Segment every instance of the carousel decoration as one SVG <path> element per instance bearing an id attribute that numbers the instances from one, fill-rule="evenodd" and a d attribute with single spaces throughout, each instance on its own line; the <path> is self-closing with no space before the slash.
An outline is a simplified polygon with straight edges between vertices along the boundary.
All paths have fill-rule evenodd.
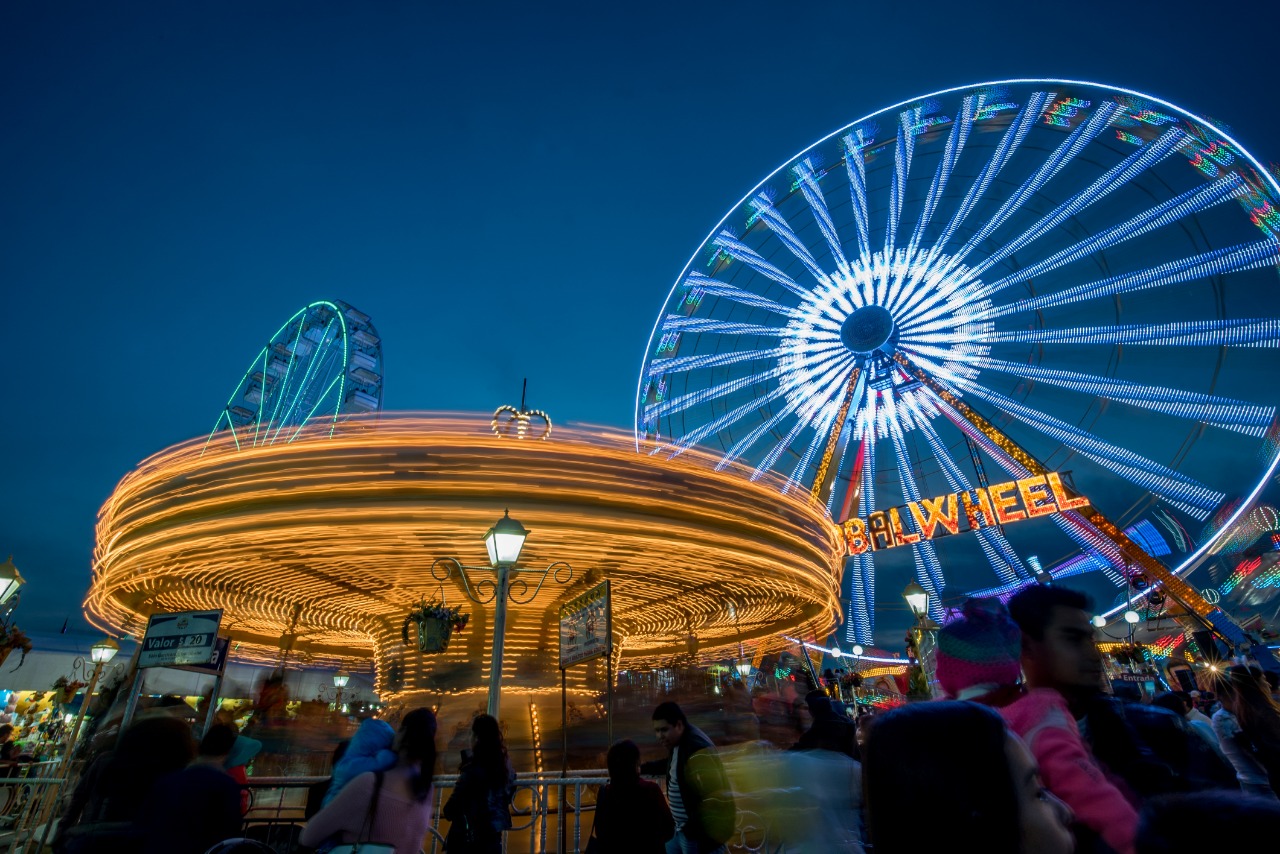
<path id="1" fill-rule="evenodd" d="M 496 436 L 513 436 L 518 439 L 524 439 L 529 435 L 532 419 L 539 419 L 543 425 L 539 439 L 546 440 L 552 432 L 552 423 L 548 415 L 540 410 L 530 410 L 526 408 L 527 378 L 522 387 L 521 407 L 517 409 L 509 405 L 498 406 L 493 415 L 491 427 Z"/>
<path id="2" fill-rule="evenodd" d="M 410 624 L 416 625 L 417 643 L 419 651 L 432 653 L 446 651 L 453 631 L 462 631 L 466 626 L 470 616 L 457 607 L 449 607 L 442 601 L 433 600 L 428 602 L 424 599 L 405 619 L 402 629 L 403 640 L 407 646 L 410 642 Z"/>

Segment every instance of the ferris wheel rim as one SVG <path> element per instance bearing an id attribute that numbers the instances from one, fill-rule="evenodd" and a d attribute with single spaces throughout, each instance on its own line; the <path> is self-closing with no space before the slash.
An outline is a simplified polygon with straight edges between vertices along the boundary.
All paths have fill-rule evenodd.
<path id="1" fill-rule="evenodd" d="M 928 99 L 956 93 L 997 86 L 1054 84 L 1093 87 L 1145 99 L 1171 110 L 1202 125 L 1213 127 L 1246 158 L 1260 178 L 1268 183 L 1272 191 L 1280 196 L 1280 183 L 1229 131 L 1213 121 L 1157 96 L 1138 90 L 1107 83 L 1077 79 L 1024 77 L 980 82 L 950 87 L 906 99 L 863 115 L 801 148 L 770 171 L 740 199 L 731 205 L 697 246 L 673 281 L 662 304 L 667 306 L 704 249 L 735 213 L 766 185 L 778 173 L 805 153 L 834 139 L 843 132 L 875 117 Z M 638 375 L 634 406 L 635 440 L 637 453 L 642 450 L 641 410 L 645 379 L 645 370 L 663 319 L 660 313 L 647 340 Z M 1280 458 L 1279 450 L 1272 467 Z"/>

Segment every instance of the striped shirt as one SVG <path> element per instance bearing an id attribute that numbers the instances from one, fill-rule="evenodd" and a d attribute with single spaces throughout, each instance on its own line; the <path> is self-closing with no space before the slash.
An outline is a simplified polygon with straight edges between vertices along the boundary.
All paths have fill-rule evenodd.
<path id="1" fill-rule="evenodd" d="M 670 760 L 668 778 L 667 797 L 677 830 L 682 830 L 689 818 L 681 796 L 677 772 L 678 764 L 678 754 L 679 746 L 673 749 Z"/>

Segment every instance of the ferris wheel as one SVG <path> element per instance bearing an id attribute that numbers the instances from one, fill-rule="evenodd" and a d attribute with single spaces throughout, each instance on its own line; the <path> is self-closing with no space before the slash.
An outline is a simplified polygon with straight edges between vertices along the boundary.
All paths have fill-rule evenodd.
<path id="1" fill-rule="evenodd" d="M 239 448 L 290 442 L 310 424 L 333 433 L 348 415 L 382 411 L 383 366 L 381 342 L 369 316 L 341 300 L 313 302 L 293 315 L 272 337 L 252 361 L 217 420 L 209 439 L 226 430 Z"/>
<path id="2" fill-rule="evenodd" d="M 1069 510 L 1023 525 L 975 524 L 972 536 L 931 539 L 904 513 L 900 549 L 857 553 L 846 560 L 849 641 L 872 643 L 876 576 L 885 570 L 914 576 L 929 594 L 935 620 L 941 617 L 940 596 L 984 586 L 1013 587 L 1045 568 L 1070 574 L 1092 572 L 1119 586 L 1130 583 L 1134 570 L 1113 543 L 1127 535 L 1148 553 L 1163 553 L 1160 526 L 1200 524 L 1229 499 L 1256 493 L 1276 466 L 1276 349 L 1280 344 L 1280 191 L 1275 180 L 1224 128 L 1149 95 L 1080 81 L 1019 80 L 948 90 L 890 107 L 839 130 L 794 156 L 748 193 L 711 232 L 677 279 L 652 332 L 636 395 L 636 437 L 641 451 L 675 456 L 698 444 L 779 480 L 784 491 L 807 490 L 840 522 L 949 493 L 972 496 L 989 483 L 1048 472 L 1062 483 L 1061 495 L 1086 495 L 1097 516 Z"/>

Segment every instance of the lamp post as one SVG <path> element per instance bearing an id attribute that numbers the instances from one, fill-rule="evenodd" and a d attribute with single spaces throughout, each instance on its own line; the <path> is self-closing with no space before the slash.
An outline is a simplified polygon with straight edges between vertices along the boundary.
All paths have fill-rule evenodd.
<path id="1" fill-rule="evenodd" d="M 336 689 L 335 706 L 336 711 L 341 715 L 342 707 L 341 703 L 343 690 L 347 685 L 351 675 L 344 669 L 339 669 L 333 676 L 333 683 Z"/>
<path id="2" fill-rule="evenodd" d="M 500 687 L 504 653 L 504 639 L 508 600 L 522 605 L 533 601 L 550 573 L 557 584 L 565 584 L 572 578 L 573 570 L 567 562 L 557 561 L 540 570 L 517 568 L 524 543 L 530 532 L 504 510 L 504 515 L 483 536 L 490 563 L 489 568 L 468 566 L 451 557 L 438 558 L 432 565 L 432 576 L 439 581 L 446 581 L 456 570 L 467 598 L 480 605 L 494 603 L 493 635 L 487 713 L 496 718 L 500 708 Z M 482 579 L 473 586 L 468 576 L 471 572 L 493 572 L 495 579 Z M 529 594 L 529 583 L 519 575 L 538 574 L 537 586 Z M 443 575 L 437 572 L 437 567 L 444 567 Z"/>
<path id="3" fill-rule="evenodd" d="M 939 627 L 928 615 L 929 595 L 917 581 L 911 581 L 903 592 L 903 596 L 915 620 L 911 633 L 919 663 L 920 673 L 924 683 L 915 687 L 912 693 L 923 699 L 932 698 L 934 681 L 936 642 L 936 633 Z"/>
<path id="4" fill-rule="evenodd" d="M 90 658 L 94 666 L 90 680 L 85 690 L 85 695 L 68 739 L 68 743 L 64 757 L 64 769 L 69 769 L 69 762 L 91 699 L 102 672 L 106 665 L 111 662 L 119 651 L 119 644 L 112 638 L 108 637 L 90 646 Z"/>
<path id="5" fill-rule="evenodd" d="M 0 566 L 0 606 L 7 606 L 10 610 L 17 604 L 15 598 L 26 581 L 23 578 L 12 561 L 12 555 Z"/>

